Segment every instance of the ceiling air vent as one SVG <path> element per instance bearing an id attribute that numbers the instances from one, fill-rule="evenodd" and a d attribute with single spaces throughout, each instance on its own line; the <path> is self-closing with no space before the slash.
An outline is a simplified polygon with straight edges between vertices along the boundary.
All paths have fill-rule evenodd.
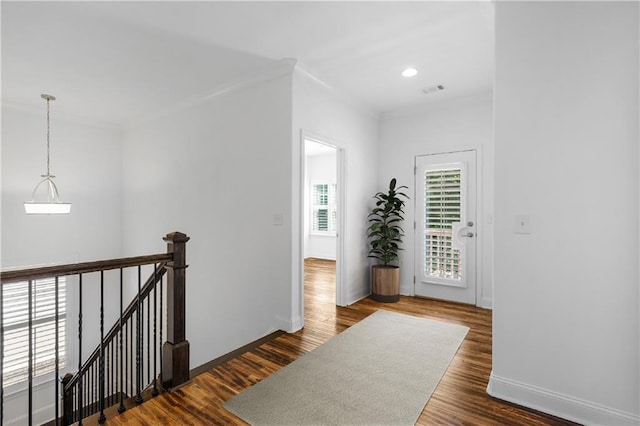
<path id="1" fill-rule="evenodd" d="M 429 94 L 437 92 L 444 90 L 444 86 L 442 85 L 433 85 L 422 89 L 422 90 L 424 94 Z"/>

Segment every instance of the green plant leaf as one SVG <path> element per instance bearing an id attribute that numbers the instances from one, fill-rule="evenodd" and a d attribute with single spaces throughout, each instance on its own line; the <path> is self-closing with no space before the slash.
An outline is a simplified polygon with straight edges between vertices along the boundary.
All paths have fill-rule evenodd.
<path id="1" fill-rule="evenodd" d="M 368 216 L 369 225 L 366 230 L 369 241 L 370 247 L 367 257 L 378 259 L 382 264 L 387 265 L 398 261 L 399 257 L 398 252 L 403 249 L 400 246 L 404 232 L 400 225 L 404 218 L 404 211 L 405 199 L 410 199 L 402 190 L 409 188 L 406 186 L 397 186 L 397 182 L 394 177 L 389 184 L 389 188 L 387 192 L 378 192 L 372 197 L 376 200 L 375 207 L 371 211 Z"/>

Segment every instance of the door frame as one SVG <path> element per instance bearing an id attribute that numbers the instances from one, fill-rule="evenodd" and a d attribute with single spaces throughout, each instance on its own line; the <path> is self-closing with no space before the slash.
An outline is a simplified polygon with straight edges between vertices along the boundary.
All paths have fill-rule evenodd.
<path id="1" fill-rule="evenodd" d="M 483 254 L 484 236 L 485 228 L 483 185 L 483 151 L 481 146 L 470 146 L 464 148 L 441 151 L 426 152 L 421 154 L 414 155 L 414 194 L 414 204 L 413 208 L 414 214 L 414 231 L 417 223 L 417 218 L 415 215 L 417 208 L 417 186 L 415 183 L 417 158 L 423 156 L 445 154 L 454 154 L 463 152 L 476 151 L 476 242 L 476 266 L 475 270 L 476 288 L 475 306 L 482 307 L 483 303 L 482 294 L 483 296 Z M 415 274 L 416 266 L 416 254 L 412 255 L 414 276 L 413 291 L 415 296 L 416 280 Z M 416 243 L 414 242 L 414 248 Z"/>
<path id="2" fill-rule="evenodd" d="M 344 244 L 346 209 L 346 154 L 344 148 L 332 139 L 323 135 L 302 129 L 299 138 L 300 153 L 299 166 L 300 174 L 298 178 L 299 185 L 298 204 L 298 239 L 296 243 L 299 253 L 294 260 L 297 264 L 297 292 L 298 298 L 294 301 L 299 307 L 301 326 L 304 327 L 304 206 L 304 195 L 306 190 L 304 181 L 305 175 L 305 141 L 310 140 L 334 148 L 336 152 L 336 174 L 337 196 L 336 200 L 337 206 L 336 255 L 336 306 L 346 306 L 346 295 L 344 259 Z"/>

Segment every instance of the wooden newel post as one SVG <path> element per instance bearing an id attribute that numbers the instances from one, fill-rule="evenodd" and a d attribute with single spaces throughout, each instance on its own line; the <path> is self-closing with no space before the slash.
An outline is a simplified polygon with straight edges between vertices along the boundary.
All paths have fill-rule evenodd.
<path id="1" fill-rule="evenodd" d="M 66 387 L 74 375 L 68 373 L 60 379 L 62 386 L 62 425 L 69 425 L 73 423 L 73 404 L 72 389 L 66 390 Z"/>
<path id="2" fill-rule="evenodd" d="M 173 260 L 167 264 L 168 277 L 167 282 L 167 340 L 163 345 L 163 355 L 162 384 L 165 389 L 170 389 L 189 381 L 189 343 L 186 339 L 185 291 L 186 287 L 186 244 L 190 239 L 186 234 L 175 232 L 167 235 L 164 239 L 167 243 L 167 252 L 173 254 Z"/>

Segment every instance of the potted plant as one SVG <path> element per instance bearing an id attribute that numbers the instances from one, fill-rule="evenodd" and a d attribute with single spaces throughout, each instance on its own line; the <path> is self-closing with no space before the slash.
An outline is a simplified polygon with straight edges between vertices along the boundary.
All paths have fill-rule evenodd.
<path id="1" fill-rule="evenodd" d="M 410 199 L 405 193 L 401 192 L 407 186 L 400 186 L 396 188 L 396 179 L 392 178 L 387 193 L 379 192 L 374 195 L 376 205 L 368 216 L 369 224 L 367 235 L 370 241 L 370 248 L 368 257 L 377 259 L 379 263 L 372 266 L 371 274 L 372 292 L 372 299 L 381 302 L 395 302 L 399 300 L 399 276 L 400 270 L 397 264 L 399 259 L 400 244 L 404 235 L 400 223 L 403 219 L 405 199 Z"/>

